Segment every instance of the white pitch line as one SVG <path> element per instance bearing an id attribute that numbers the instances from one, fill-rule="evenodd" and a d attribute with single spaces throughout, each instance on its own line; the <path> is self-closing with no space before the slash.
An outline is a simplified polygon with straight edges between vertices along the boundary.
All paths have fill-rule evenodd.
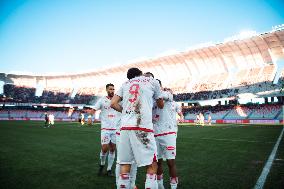
<path id="1" fill-rule="evenodd" d="M 278 148 L 283 135 L 284 129 L 284 127 L 283 127 L 281 132 L 275 145 L 274 146 L 274 147 L 264 167 L 261 174 L 256 183 L 254 187 L 254 189 L 262 189 L 265 183 L 267 176 L 269 173 L 276 154 Z"/>

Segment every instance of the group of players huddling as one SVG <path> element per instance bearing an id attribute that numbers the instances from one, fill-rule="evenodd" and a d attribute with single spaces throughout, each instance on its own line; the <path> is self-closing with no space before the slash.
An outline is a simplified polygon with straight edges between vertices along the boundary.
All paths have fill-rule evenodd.
<path id="1" fill-rule="evenodd" d="M 100 164 L 98 175 L 102 175 L 103 173 L 107 157 L 107 175 L 112 176 L 111 170 L 115 157 L 115 151 L 117 146 L 116 181 L 117 189 L 131 189 L 136 188 L 135 184 L 137 167 L 146 166 L 146 174 L 145 189 L 163 189 L 163 169 L 162 164 L 165 159 L 169 168 L 170 182 L 171 189 L 176 189 L 178 184 L 178 180 L 175 162 L 176 152 L 177 123 L 176 114 L 180 115 L 180 120 L 184 119 L 179 105 L 173 101 L 173 95 L 171 90 L 162 87 L 161 81 L 154 79 L 154 75 L 149 72 L 144 74 L 137 68 L 130 68 L 127 73 L 128 81 L 124 82 L 117 92 L 114 93 L 114 84 L 107 84 L 106 87 L 107 96 L 101 98 L 92 108 L 92 113 L 98 110 L 101 110 L 100 118 L 101 122 L 101 141 Z"/>

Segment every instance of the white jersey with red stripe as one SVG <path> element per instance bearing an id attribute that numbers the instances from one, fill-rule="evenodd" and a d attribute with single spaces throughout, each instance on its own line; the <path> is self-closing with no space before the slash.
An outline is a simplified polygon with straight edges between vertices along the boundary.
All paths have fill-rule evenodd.
<path id="1" fill-rule="evenodd" d="M 164 104 L 164 108 L 162 109 L 158 108 L 155 104 L 153 110 L 153 116 L 154 130 L 155 136 L 159 136 L 167 134 L 175 134 L 177 131 L 177 124 L 176 115 L 177 113 L 181 113 L 181 107 L 174 101 L 165 101 Z"/>
<path id="2" fill-rule="evenodd" d="M 143 76 L 139 76 L 132 79 L 122 84 L 121 88 L 115 93 L 123 99 L 122 104 L 123 109 L 122 113 L 121 122 L 121 130 L 142 130 L 150 132 L 153 132 L 152 114 L 153 100 L 161 98 L 161 93 L 160 86 L 157 80 L 152 78 Z"/>
<path id="3" fill-rule="evenodd" d="M 111 100 L 109 97 L 105 96 L 105 97 L 100 98 L 94 106 L 93 108 L 97 111 L 97 110 L 101 110 L 100 116 L 101 124 L 101 129 L 104 130 L 116 130 L 117 128 L 118 122 L 120 118 L 121 114 L 121 113 L 117 111 L 110 107 Z"/>

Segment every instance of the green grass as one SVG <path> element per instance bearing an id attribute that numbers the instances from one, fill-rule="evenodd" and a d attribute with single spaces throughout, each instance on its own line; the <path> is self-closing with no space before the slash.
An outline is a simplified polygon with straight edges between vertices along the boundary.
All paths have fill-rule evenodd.
<path id="1" fill-rule="evenodd" d="M 99 125 L 91 127 L 78 127 L 77 123 L 56 123 L 56 128 L 42 128 L 43 122 L 23 121 L 0 121 L 0 189 L 8 188 L 10 189 L 17 188 L 21 189 L 46 188 L 54 188 L 59 189 L 64 188 L 83 188 L 110 189 L 115 188 L 115 179 L 107 177 L 99 177 L 96 175 L 98 167 L 100 147 L 100 132 Z M 281 131 L 282 126 L 256 126 L 248 125 L 244 126 L 232 125 L 223 125 L 221 126 L 203 127 L 183 126 L 179 127 L 177 146 L 177 156 L 176 160 L 180 184 L 180 188 L 253 188 L 274 145 Z M 274 163 L 266 183 L 265 188 L 279 188 L 283 187 L 284 174 L 284 143 L 282 139 Z M 145 169 L 139 167 L 137 178 L 137 182 L 138 188 L 144 188 Z M 164 179 L 166 188 L 169 188 L 167 169 L 165 169 Z"/>

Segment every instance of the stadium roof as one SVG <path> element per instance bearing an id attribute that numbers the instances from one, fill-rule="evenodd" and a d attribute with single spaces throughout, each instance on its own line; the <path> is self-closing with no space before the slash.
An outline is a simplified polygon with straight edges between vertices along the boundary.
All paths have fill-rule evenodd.
<path id="1" fill-rule="evenodd" d="M 234 37 L 226 40 L 222 43 L 217 43 L 215 44 L 211 43 L 204 47 L 199 47 L 181 52 L 171 54 L 152 58 L 146 60 L 114 67 L 103 69 L 97 71 L 85 73 L 53 76 L 23 75 L 8 74 L 7 77 L 28 77 L 26 78 L 34 77 L 41 79 L 69 78 L 74 79 L 80 77 L 86 77 L 90 76 L 94 77 L 103 76 L 110 74 L 126 72 L 129 67 L 138 67 L 145 71 L 151 71 L 159 76 L 159 78 L 163 78 L 167 77 L 167 74 L 173 74 L 173 69 L 176 72 L 182 72 L 187 75 L 191 76 L 207 70 L 214 70 L 217 72 L 226 72 L 241 68 L 254 67 L 261 66 L 265 64 L 271 64 L 276 63 L 277 60 L 284 59 L 284 31 L 283 27 L 278 30 L 274 30 L 270 32 L 259 34 L 254 34 L 247 37 L 240 36 L 241 39 Z"/>

